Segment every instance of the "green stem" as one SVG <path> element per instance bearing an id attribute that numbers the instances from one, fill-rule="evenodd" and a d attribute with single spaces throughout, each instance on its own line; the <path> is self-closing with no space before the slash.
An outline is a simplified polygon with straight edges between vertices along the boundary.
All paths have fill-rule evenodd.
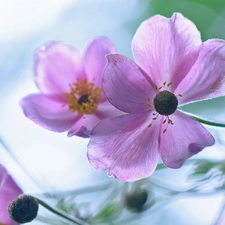
<path id="1" fill-rule="evenodd" d="M 185 112 L 185 114 L 187 114 L 193 118 L 194 119 L 201 123 L 212 126 L 221 127 L 225 127 L 225 123 L 220 122 L 216 121 L 208 120 L 203 118 L 190 113 Z"/>
<path id="2" fill-rule="evenodd" d="M 89 225 L 88 223 L 78 218 L 72 218 L 67 215 L 67 214 L 60 210 L 52 207 L 50 206 L 46 203 L 40 199 L 36 197 L 35 196 L 36 201 L 45 208 L 49 210 L 51 212 L 71 222 L 78 225 Z"/>

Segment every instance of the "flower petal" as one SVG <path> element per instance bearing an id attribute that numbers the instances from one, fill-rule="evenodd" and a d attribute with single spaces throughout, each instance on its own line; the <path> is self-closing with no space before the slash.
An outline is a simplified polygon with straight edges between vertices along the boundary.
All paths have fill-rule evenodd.
<path id="1" fill-rule="evenodd" d="M 29 95 L 23 98 L 20 103 L 24 113 L 26 117 L 30 119 L 35 123 L 49 130 L 57 132 L 63 132 L 69 130 L 77 120 L 81 117 L 77 113 L 73 113 L 68 110 L 68 106 L 63 101 L 60 97 L 46 96 L 42 94 L 32 94 L 34 95 Z"/>
<path id="2" fill-rule="evenodd" d="M 212 98 L 221 96 L 225 96 L 225 41 L 221 40 L 212 39 L 203 43 L 199 56 L 196 62 L 188 74 L 178 87 L 175 92 L 176 94 L 180 94 L 183 96 L 179 100 L 179 104 L 183 104 L 188 102 Z"/>
<path id="3" fill-rule="evenodd" d="M 152 87 L 150 83 L 151 81 L 146 79 L 140 68 L 131 60 L 122 55 L 116 54 L 106 56 L 109 62 L 104 71 L 103 78 L 103 89 L 108 100 L 117 108 L 125 112 L 134 112 L 142 110 L 146 110 L 146 104 L 151 103 L 147 100 L 150 98 L 152 102 L 151 96 L 155 96 L 156 92 L 155 88 Z"/>
<path id="4" fill-rule="evenodd" d="M 158 15 L 152 17 L 141 24 L 134 36 L 132 44 L 133 51 L 137 64 L 149 74 L 158 87 L 162 86 L 163 82 L 174 82 L 171 86 L 172 93 L 183 78 L 184 78 L 194 63 L 196 61 L 201 43 L 201 39 L 200 34 L 195 25 L 189 20 L 179 13 L 174 13 L 172 17 L 168 18 Z"/>
<path id="5" fill-rule="evenodd" d="M 102 77 L 103 71 L 107 63 L 106 56 L 108 54 L 113 53 L 117 53 L 117 52 L 113 44 L 107 38 L 103 37 L 98 37 L 100 38 L 95 38 L 90 41 L 87 45 L 85 50 L 83 54 L 84 69 L 88 80 L 92 82 L 92 79 L 97 87 L 102 87 Z"/>
<path id="6" fill-rule="evenodd" d="M 98 170 L 109 170 L 109 175 L 112 175 L 116 178 L 123 181 L 133 181 L 147 177 L 153 173 L 157 164 L 160 126 L 161 120 L 159 119 L 153 122 L 151 127 L 148 128 L 151 118 L 149 112 L 129 114 L 104 120 L 97 124 L 91 133 L 91 139 L 88 146 L 88 158 L 90 163 Z"/>
<path id="7" fill-rule="evenodd" d="M 82 70 L 82 64 L 81 57 L 78 51 L 74 48 L 68 44 L 63 42 L 52 42 L 45 46 L 38 49 L 35 55 L 35 62 L 34 71 L 35 75 L 34 79 L 39 89 L 45 94 L 59 94 L 63 92 L 70 92 L 69 84 L 76 82 L 76 79 L 84 79 L 85 77 L 84 73 Z"/>
<path id="8" fill-rule="evenodd" d="M 79 119 L 68 132 L 68 137 L 75 136 L 85 137 L 89 137 L 89 135 L 92 129 L 100 120 L 95 114 L 90 114 L 92 115 L 84 115 L 79 118 Z"/>
<path id="9" fill-rule="evenodd" d="M 16 225 L 19 224 L 11 220 L 8 214 L 7 210 L 8 206 L 12 200 L 13 200 L 21 194 L 22 194 L 22 190 L 19 188 L 2 164 L 0 164 L 0 203 L 1 201 L 0 208 L 0 224 Z"/>
<path id="10" fill-rule="evenodd" d="M 89 137 L 91 131 L 96 124 L 101 120 L 107 118 L 113 117 L 124 114 L 122 111 L 120 111 L 109 103 L 107 100 L 105 100 L 100 102 L 95 112 L 91 115 L 83 115 L 74 125 L 69 131 L 68 134 L 69 137 L 76 135 L 76 136 L 85 137 Z"/>
<path id="11" fill-rule="evenodd" d="M 170 115 L 170 119 L 172 120 L 174 125 L 169 124 L 165 133 L 162 132 L 165 128 L 166 124 L 162 127 L 160 143 L 159 153 L 165 165 L 170 168 L 178 168 L 182 166 L 185 160 L 201 151 L 205 147 L 213 145 L 215 141 L 212 135 L 198 122 L 193 119 L 187 115 L 177 110 L 174 114 Z"/>
<path id="12" fill-rule="evenodd" d="M 116 108 L 111 104 L 109 103 L 107 99 L 103 100 L 105 101 L 101 101 L 96 110 L 95 114 L 99 119 L 100 120 L 107 118 L 114 117 L 124 114 L 125 113 L 121 111 Z"/>

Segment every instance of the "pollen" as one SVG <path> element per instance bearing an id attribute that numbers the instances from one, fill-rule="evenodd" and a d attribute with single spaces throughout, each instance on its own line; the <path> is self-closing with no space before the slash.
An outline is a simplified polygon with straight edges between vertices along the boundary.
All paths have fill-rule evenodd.
<path id="1" fill-rule="evenodd" d="M 91 82 L 90 83 L 85 79 L 81 81 L 78 81 L 75 83 L 69 85 L 70 87 L 70 92 L 68 93 L 64 93 L 65 98 L 68 102 L 69 111 L 73 112 L 77 112 L 79 114 L 93 114 L 93 113 L 96 109 L 99 103 L 102 99 L 102 88 L 95 87 L 95 83 Z"/>

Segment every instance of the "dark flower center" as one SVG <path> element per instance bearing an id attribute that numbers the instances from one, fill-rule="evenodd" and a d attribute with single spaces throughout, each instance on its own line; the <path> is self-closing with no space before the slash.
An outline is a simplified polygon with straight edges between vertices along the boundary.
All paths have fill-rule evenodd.
<path id="1" fill-rule="evenodd" d="M 168 91 L 164 90 L 166 91 L 162 91 L 157 94 L 154 99 L 154 105 L 155 109 L 159 114 L 168 116 L 169 115 L 173 114 L 177 108 L 178 104 L 178 100 L 176 96 L 172 93 Z"/>
<path id="2" fill-rule="evenodd" d="M 82 103 L 86 103 L 90 102 L 88 98 L 89 97 L 88 94 L 84 94 L 86 95 L 82 95 L 78 100 L 78 104 L 82 105 Z"/>

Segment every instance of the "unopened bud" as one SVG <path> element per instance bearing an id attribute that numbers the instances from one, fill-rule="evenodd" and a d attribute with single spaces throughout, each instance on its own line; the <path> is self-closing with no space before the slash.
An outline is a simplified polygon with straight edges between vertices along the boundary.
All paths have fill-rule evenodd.
<path id="1" fill-rule="evenodd" d="M 132 191 L 125 196 L 125 206 L 129 209 L 134 212 L 141 212 L 143 209 L 146 202 L 148 198 L 148 194 L 146 190 L 142 188 L 138 189 L 136 189 Z"/>
<path id="2" fill-rule="evenodd" d="M 20 224 L 26 223 L 30 222 L 36 218 L 38 211 L 39 206 L 38 203 L 34 197 L 29 195 L 22 195 L 12 201 L 9 205 L 8 208 L 8 212 L 11 219 Z"/>

